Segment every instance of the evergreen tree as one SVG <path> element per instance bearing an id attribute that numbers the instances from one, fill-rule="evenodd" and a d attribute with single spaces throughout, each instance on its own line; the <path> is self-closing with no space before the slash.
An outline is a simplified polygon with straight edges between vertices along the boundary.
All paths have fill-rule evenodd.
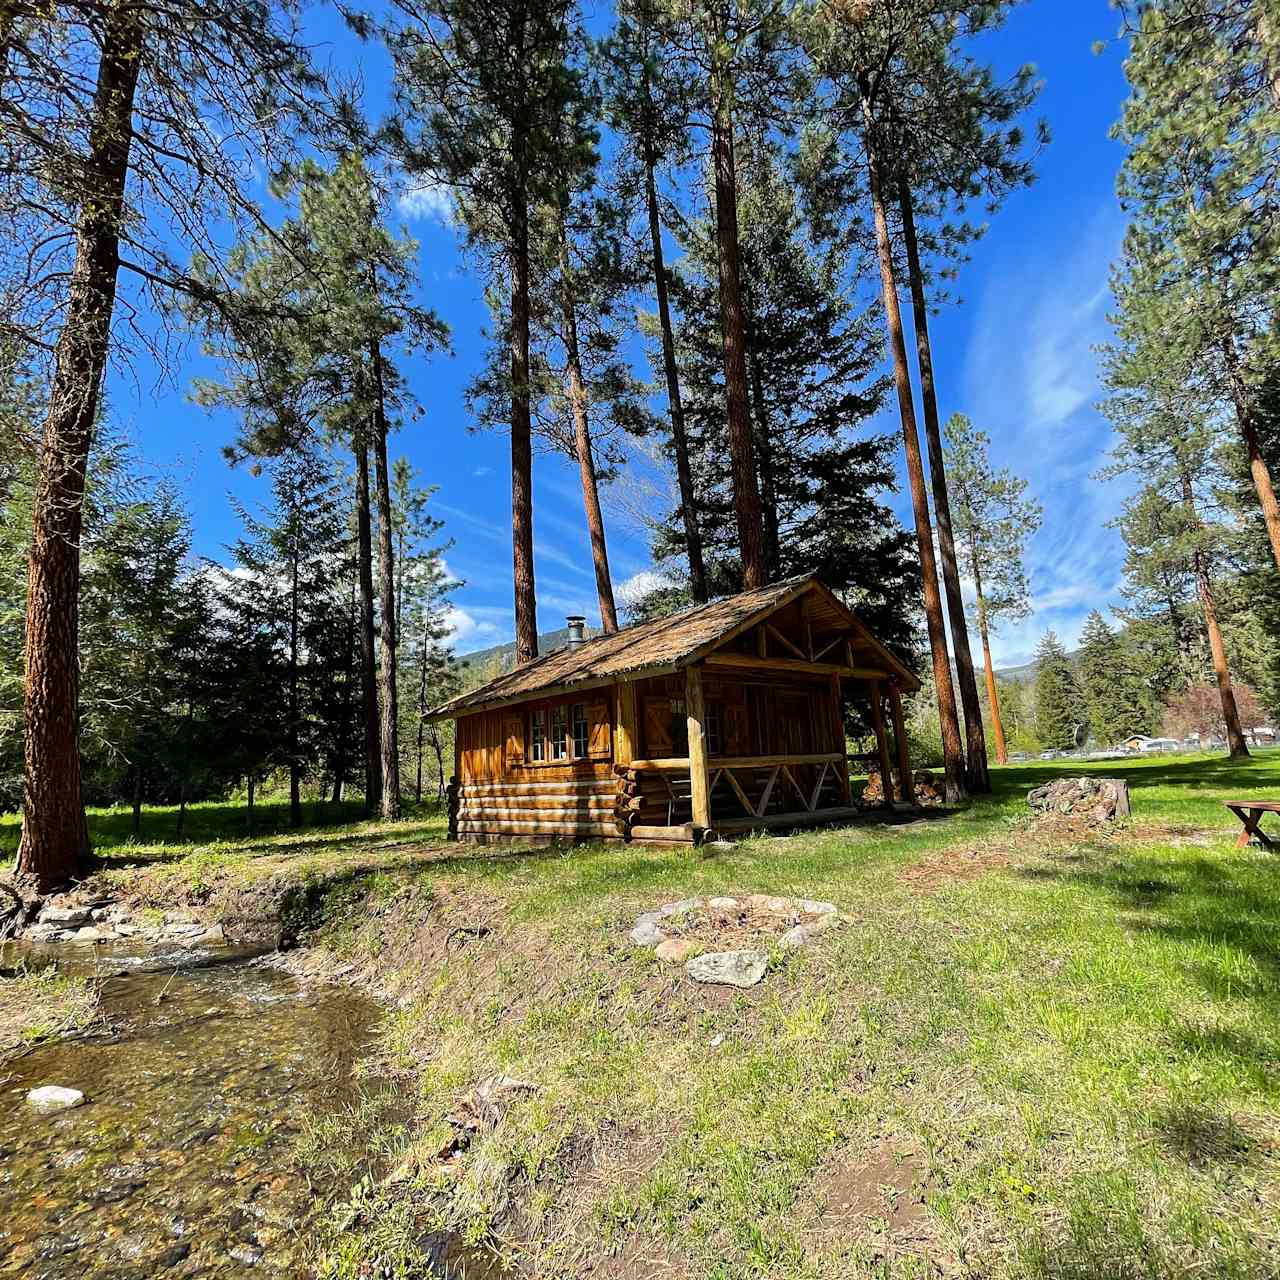
<path id="1" fill-rule="evenodd" d="M 1103 406 L 1123 441 L 1113 452 L 1114 462 L 1103 475 L 1133 474 L 1142 478 L 1142 488 L 1128 501 L 1119 523 L 1127 545 L 1126 577 L 1147 590 L 1192 585 L 1199 600 L 1233 759 L 1249 754 L 1238 720 L 1214 582 L 1232 542 L 1220 519 L 1221 470 L 1213 450 L 1218 435 L 1212 417 L 1195 398 L 1186 396 L 1185 364 L 1168 358 L 1158 345 L 1161 305 L 1134 307 L 1116 318 L 1119 341 L 1105 351 L 1106 381 L 1114 393 Z"/>
<path id="2" fill-rule="evenodd" d="M 1080 731 L 1089 726 L 1086 702 L 1065 649 L 1054 632 L 1048 631 L 1036 650 L 1035 712 L 1037 737 L 1049 750 L 1072 750 L 1078 743 Z"/>
<path id="3" fill-rule="evenodd" d="M 974 587 L 976 621 L 982 645 L 988 700 L 998 763 L 1005 764 L 1008 758 L 1000 698 L 991 655 L 990 632 L 1001 619 L 1016 620 L 1030 616 L 1030 588 L 1024 565 L 1025 543 L 1041 525 L 1042 511 L 1039 502 L 1025 497 L 1027 482 L 1006 469 L 992 470 L 989 460 L 990 441 L 986 434 L 975 430 L 967 417 L 957 413 L 947 422 L 945 455 L 954 505 L 954 529 L 964 564 Z"/>
<path id="4" fill-rule="evenodd" d="M 509 363 L 514 585 L 518 661 L 525 664 L 537 656 L 536 592 L 534 584 L 530 325 L 534 262 L 531 230 L 538 207 L 556 203 L 565 175 L 590 158 L 596 134 L 586 114 L 583 74 L 572 55 L 583 46 L 571 0 L 534 4 L 526 0 L 394 0 L 398 21 L 386 34 L 396 71 L 396 114 L 390 128 L 391 141 L 406 170 L 419 182 L 442 185 L 452 192 L 471 247 L 484 255 L 491 277 L 508 279 Z"/>
<path id="5" fill-rule="evenodd" d="M 660 5 L 652 0 L 626 0 L 618 6 L 615 28 L 600 50 L 607 115 L 620 144 L 613 160 L 613 189 L 625 210 L 638 210 L 643 248 L 637 249 L 635 275 L 646 291 L 651 287 L 658 312 L 655 317 L 668 410 L 670 451 L 680 497 L 680 521 L 687 560 L 690 598 L 699 604 L 709 598 L 699 519 L 699 509 L 679 376 L 664 238 L 666 220 L 659 191 L 664 171 L 688 162 L 692 147 L 690 86 L 679 74 L 674 60 L 662 57 L 658 16 Z"/>
<path id="6" fill-rule="evenodd" d="M 161 10 L 113 1 L 104 5 L 69 5 L 30 24 L 29 39 L 2 39 L 5 91 L 0 97 L 0 170 L 8 241 L 24 249 L 25 262 L 5 283 L 5 326 L 29 350 L 51 351 L 50 378 L 34 491 L 25 632 L 24 799 L 17 874 L 42 893 L 67 879 L 88 856 L 78 740 L 77 610 L 87 474 L 122 273 L 132 316 L 163 313 L 146 295 L 169 299 L 175 290 L 199 287 L 173 259 L 173 245 L 200 242 L 214 256 L 222 228 L 257 216 L 244 175 L 259 162 L 272 169 L 304 135 L 320 86 L 288 5 L 177 1 Z"/>
<path id="7" fill-rule="evenodd" d="M 839 252 L 815 241 L 775 157 L 762 150 L 740 164 L 745 180 L 740 214 L 744 317 L 753 449 L 760 470 L 766 570 L 772 579 L 810 571 L 847 596 L 876 633 L 909 654 L 915 647 L 915 619 L 905 606 L 916 576 L 908 538 L 883 500 L 893 487 L 891 439 L 857 432 L 882 404 L 887 385 L 874 374 L 880 348 L 868 317 L 856 309 L 839 281 Z M 746 582 L 740 559 L 732 482 L 722 462 L 727 453 L 716 246 L 711 227 L 694 222 L 686 230 L 686 250 L 674 291 L 680 303 L 680 372 L 695 484 L 699 494 L 701 532 L 711 580 L 721 590 L 739 590 Z M 677 509 L 657 532 L 654 555 L 662 562 L 684 554 L 684 524 Z"/>
<path id="8" fill-rule="evenodd" d="M 1152 348 L 1152 358 L 1178 366 L 1203 402 L 1226 410 L 1245 453 L 1276 567 L 1280 569 L 1280 506 L 1275 493 L 1273 467 L 1263 449 L 1262 398 L 1280 360 L 1273 304 L 1280 281 L 1277 230 L 1280 225 L 1280 160 L 1274 140 L 1280 132 L 1280 77 L 1276 72 L 1280 35 L 1271 6 L 1226 0 L 1149 0 L 1124 6 L 1130 46 L 1125 68 L 1132 91 L 1115 134 L 1130 148 L 1120 179 L 1120 197 L 1134 218 L 1127 235 L 1124 269 L 1117 282 L 1118 326 L 1131 343 L 1139 338 Z"/>
<path id="9" fill-rule="evenodd" d="M 1144 690 L 1129 662 L 1129 650 L 1097 609 L 1089 613 L 1082 635 L 1078 663 L 1080 684 L 1085 698 L 1090 726 L 1100 745 L 1108 747 L 1114 746 L 1129 734 L 1146 732 L 1150 726 L 1151 714 Z"/>

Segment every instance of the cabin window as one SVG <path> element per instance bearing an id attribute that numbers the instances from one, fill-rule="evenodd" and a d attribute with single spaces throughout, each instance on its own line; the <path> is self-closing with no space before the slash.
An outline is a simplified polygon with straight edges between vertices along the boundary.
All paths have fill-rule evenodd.
<path id="1" fill-rule="evenodd" d="M 535 762 L 543 762 L 547 760 L 547 732 L 546 711 L 542 709 L 535 709 L 531 714 L 530 753 L 531 760 Z"/>
<path id="2" fill-rule="evenodd" d="M 572 711 L 573 754 L 575 758 L 585 758 L 590 752 L 591 727 L 588 719 L 586 703 L 573 704 Z"/>
<path id="3" fill-rule="evenodd" d="M 670 727 L 670 739 L 672 743 L 674 757 L 687 757 L 689 749 L 688 742 L 688 721 L 685 700 L 681 698 L 670 698 L 669 703 Z"/>
<path id="4" fill-rule="evenodd" d="M 567 727 L 567 721 L 566 708 L 563 704 L 552 708 L 551 717 L 551 760 L 562 760 L 568 758 Z"/>
<path id="5" fill-rule="evenodd" d="M 706 702 L 705 709 L 704 734 L 706 741 L 706 749 L 709 754 L 721 754 L 724 750 L 724 708 L 723 703 L 716 701 Z"/>

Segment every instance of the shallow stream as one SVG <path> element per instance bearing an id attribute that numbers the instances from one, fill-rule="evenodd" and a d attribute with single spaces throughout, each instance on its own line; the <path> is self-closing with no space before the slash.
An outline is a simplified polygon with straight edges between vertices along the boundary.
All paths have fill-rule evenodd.
<path id="1" fill-rule="evenodd" d="M 356 1094 L 351 1069 L 368 1045 L 379 1006 L 348 990 L 305 988 L 283 974 L 248 964 L 249 954 L 229 948 L 139 957 L 116 949 L 15 947 L 2 955 L 5 966 L 56 957 L 65 973 L 77 963 L 116 974 L 103 983 L 103 1011 L 114 1031 L 109 1035 L 42 1045 L 0 1069 L 0 1277 L 140 1279 L 144 1277 L 289 1277 L 309 1275 L 312 1227 L 337 1187 L 313 1186 L 289 1154 L 306 1118 L 348 1106 Z M 88 1102 L 71 1110 L 40 1115 L 24 1101 L 27 1090 L 50 1083 L 83 1091 Z"/>

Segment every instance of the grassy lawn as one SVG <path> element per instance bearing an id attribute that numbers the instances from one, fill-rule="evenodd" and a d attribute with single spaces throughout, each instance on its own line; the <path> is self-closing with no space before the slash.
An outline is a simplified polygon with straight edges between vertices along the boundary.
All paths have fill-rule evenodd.
<path id="1" fill-rule="evenodd" d="M 1084 840 L 1029 825 L 1023 799 L 1031 785 L 1082 767 L 1072 761 L 996 770 L 996 795 L 944 820 L 749 840 L 709 859 L 685 851 L 465 849 L 443 844 L 438 816 L 393 826 L 363 824 L 192 847 L 99 846 L 113 878 L 166 877 L 175 890 L 200 877 L 275 875 L 296 861 L 321 878 L 359 862 L 357 893 L 348 879 L 293 964 L 298 972 L 368 982 L 391 1000 L 373 1073 L 394 1085 L 397 1117 L 378 1136 L 398 1173 L 385 1183 L 358 1182 L 320 1246 L 325 1274 L 358 1277 L 376 1255 L 393 1275 L 411 1275 L 424 1232 L 446 1227 L 471 1240 L 495 1239 L 539 1277 L 591 1275 L 814 1278 L 857 1276 L 1277 1276 L 1280 1265 L 1280 860 L 1262 850 L 1233 848 L 1238 827 L 1222 799 L 1280 793 L 1280 752 L 1238 766 L 1210 757 L 1099 763 L 1095 771 L 1130 779 L 1134 823 Z M 758 891 L 834 900 L 849 920 L 800 953 L 774 953 L 765 982 L 745 992 L 698 986 L 625 938 L 636 913 L 684 896 Z M 309 1163 L 355 1168 L 348 1135 L 369 1116 L 318 1118 L 299 1151 Z M 451 1117 L 477 1117 L 469 1147 L 445 1161 Z M 490 1106 L 476 1086 L 500 1073 L 529 1083 Z"/>

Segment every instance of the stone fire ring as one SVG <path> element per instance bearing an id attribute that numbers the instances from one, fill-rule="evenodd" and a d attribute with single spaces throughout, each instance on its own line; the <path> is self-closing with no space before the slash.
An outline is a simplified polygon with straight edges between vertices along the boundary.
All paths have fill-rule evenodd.
<path id="1" fill-rule="evenodd" d="M 734 911 L 744 906 L 783 918 L 800 913 L 818 916 L 816 920 L 788 928 L 776 941 L 781 949 L 790 950 L 802 947 L 834 924 L 839 918 L 838 908 L 832 903 L 806 899 L 754 894 L 742 900 L 730 897 L 692 898 L 666 904 L 656 910 L 639 915 L 628 937 L 635 946 L 653 949 L 659 959 L 673 964 L 685 959 L 685 971 L 690 978 L 703 983 L 750 987 L 761 981 L 767 969 L 768 953 L 758 950 L 707 952 L 686 958 L 697 945 L 687 940 L 668 936 L 661 926 L 661 921 L 705 908 L 720 911 Z"/>

